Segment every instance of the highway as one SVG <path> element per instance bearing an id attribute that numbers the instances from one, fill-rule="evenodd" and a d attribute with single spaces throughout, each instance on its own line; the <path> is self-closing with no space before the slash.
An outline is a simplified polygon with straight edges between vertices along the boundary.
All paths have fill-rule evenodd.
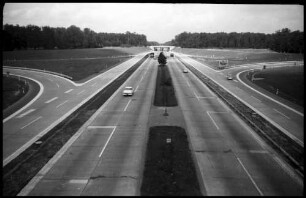
<path id="1" fill-rule="evenodd" d="M 139 191 L 141 183 L 150 111 L 154 96 L 157 67 L 157 61 L 153 59 L 148 59 L 132 75 L 94 115 L 85 124 L 72 141 L 56 155 L 18 195 L 120 195 L 140 195 Z M 270 195 L 303 195 L 303 183 L 269 146 L 265 143 L 196 77 L 191 73 L 182 73 L 184 66 L 175 58 L 168 58 L 168 64 L 179 105 L 183 114 L 183 119 L 177 121 L 184 126 L 189 138 L 191 151 L 195 157 L 195 162 L 199 175 L 204 195 L 253 195 L 257 196 Z M 133 86 L 136 90 L 134 97 L 123 97 L 121 92 L 125 86 Z"/>
<path id="2" fill-rule="evenodd" d="M 31 184 L 29 188 L 24 189 L 21 195 L 49 195 L 53 196 L 58 195 L 97 195 L 101 196 L 106 195 L 133 195 L 137 194 L 140 187 L 139 180 L 141 178 L 144 156 L 143 152 L 146 145 L 147 124 L 154 91 L 157 68 L 156 65 L 156 60 L 148 59 L 132 75 L 97 112 L 93 115 L 91 119 L 81 132 L 79 137 L 68 147 L 66 151 L 61 151 L 62 155 L 55 164 L 45 168 L 39 176 L 37 184 L 33 190 Z M 126 97 L 122 96 L 122 91 L 125 86 L 131 86 L 135 88 L 135 93 L 133 97 Z"/>
<path id="3" fill-rule="evenodd" d="M 37 98 L 28 105 L 3 120 L 3 167 L 51 129 L 67 117 L 75 110 L 83 104 L 121 74 L 141 59 L 145 54 L 145 52 L 91 79 L 84 83 L 76 83 L 67 79 L 46 73 L 15 69 L 11 69 L 3 68 L 3 74 L 10 70 L 10 74 L 19 75 L 35 80 L 40 84 L 41 88 Z"/>
<path id="4" fill-rule="evenodd" d="M 304 144 L 304 109 L 293 104 L 285 101 L 266 92 L 263 92 L 270 97 L 268 98 L 251 89 L 240 82 L 236 75 L 245 70 L 246 71 L 250 69 L 261 69 L 263 64 L 251 64 L 246 67 L 238 67 L 222 70 L 214 70 L 195 60 L 183 55 L 182 59 L 190 64 L 204 74 L 232 93 L 254 110 L 259 114 L 268 120 L 282 131 L 298 143 L 303 146 Z M 233 73 L 234 80 L 227 80 L 225 75 L 229 72 Z M 275 101 L 280 101 L 289 107 L 284 106 Z M 270 98 L 274 99 L 274 101 L 272 100 Z"/>

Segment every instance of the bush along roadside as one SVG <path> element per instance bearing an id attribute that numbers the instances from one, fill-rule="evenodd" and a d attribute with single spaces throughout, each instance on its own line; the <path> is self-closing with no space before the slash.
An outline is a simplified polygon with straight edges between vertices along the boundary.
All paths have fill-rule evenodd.
<path id="1" fill-rule="evenodd" d="M 39 139 L 38 140 L 41 144 L 34 143 L 4 167 L 3 168 L 3 196 L 16 196 L 22 189 L 39 171 L 63 146 L 78 130 L 108 99 L 126 80 L 147 58 L 148 54 L 138 62 L 128 70 L 92 98 L 60 123 Z"/>
<path id="2" fill-rule="evenodd" d="M 284 160 L 288 162 L 303 178 L 304 174 L 304 148 L 285 134 L 272 124 L 243 103 L 239 99 L 235 97 L 195 68 L 179 58 L 177 59 L 180 61 L 214 92 L 240 116 L 255 132 L 259 135 L 273 148 L 282 156 Z"/>

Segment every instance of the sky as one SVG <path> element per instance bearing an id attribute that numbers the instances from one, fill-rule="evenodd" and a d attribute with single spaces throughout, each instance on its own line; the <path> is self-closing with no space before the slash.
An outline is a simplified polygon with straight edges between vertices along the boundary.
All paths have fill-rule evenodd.
<path id="1" fill-rule="evenodd" d="M 177 35 L 183 32 L 204 32 L 208 33 L 223 32 L 249 32 L 270 34 L 283 28 L 288 28 L 292 31 L 304 31 L 304 5 L 250 4 L 176 4 L 154 3 L 5 3 L 3 11 L 3 24 L 10 24 L 24 26 L 31 24 L 39 26 L 62 27 L 67 27 L 74 25 L 82 29 L 89 28 L 96 32 L 118 33 L 133 32 L 146 35 L 148 41 L 155 41 L 162 43 L 172 40 Z"/>

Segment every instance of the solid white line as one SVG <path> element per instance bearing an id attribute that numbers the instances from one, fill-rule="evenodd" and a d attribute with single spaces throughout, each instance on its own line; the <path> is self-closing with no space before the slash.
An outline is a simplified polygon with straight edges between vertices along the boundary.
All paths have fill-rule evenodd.
<path id="1" fill-rule="evenodd" d="M 251 95 L 251 97 L 255 99 L 260 102 L 262 101 L 257 98 Z"/>
<path id="2" fill-rule="evenodd" d="M 55 97 L 51 99 L 45 102 L 45 103 L 49 103 L 57 99 L 59 97 Z"/>
<path id="3" fill-rule="evenodd" d="M 102 150 L 100 154 L 99 153 L 99 157 L 101 157 L 105 149 L 113 134 L 116 129 L 116 127 L 114 128 L 113 129 L 109 137 Z"/>
<path id="4" fill-rule="evenodd" d="M 80 92 L 76 95 L 78 95 L 82 93 L 86 91 L 84 90 Z"/>
<path id="5" fill-rule="evenodd" d="M 131 98 L 124 109 L 124 111 L 126 111 L 128 107 L 129 103 L 130 105 L 131 100 Z"/>
<path id="6" fill-rule="evenodd" d="M 41 116 L 37 118 L 26 125 L 20 128 L 21 129 L 22 129 L 28 126 L 33 123 L 42 118 Z"/>
<path id="7" fill-rule="evenodd" d="M 89 129 L 102 128 L 116 128 L 116 126 L 88 126 L 87 128 Z"/>
<path id="8" fill-rule="evenodd" d="M 288 119 L 290 119 L 290 118 L 281 112 L 280 112 L 277 110 L 273 108 L 273 110 L 280 114 Z"/>
<path id="9" fill-rule="evenodd" d="M 294 112 L 299 115 L 304 117 L 304 114 L 280 102 L 266 95 L 251 87 L 242 81 L 239 77 L 242 72 L 248 71 L 249 70 L 245 70 L 243 71 L 242 71 L 237 74 L 236 73 L 236 78 L 243 84 L 250 89 L 269 99 L 278 104 Z"/>
<path id="10" fill-rule="evenodd" d="M 21 118 L 30 113 L 36 110 L 37 109 L 31 109 L 26 112 L 16 117 L 17 118 Z"/>
<path id="11" fill-rule="evenodd" d="M 65 92 L 66 93 L 68 93 L 74 90 L 72 89 L 70 89 Z"/>
<path id="12" fill-rule="evenodd" d="M 57 108 L 62 105 L 66 103 L 67 102 L 69 101 L 67 100 L 57 106 L 55 107 Z"/>
<path id="13" fill-rule="evenodd" d="M 207 113 L 210 118 L 218 130 L 219 130 L 219 128 L 211 116 L 210 115 L 208 110 Z"/>
<path id="14" fill-rule="evenodd" d="M 259 192 L 260 196 L 264 196 L 264 195 L 259 188 L 251 176 L 247 170 L 238 157 L 236 157 L 239 162 L 248 176 L 249 178 L 250 179 L 257 190 Z"/>
<path id="15" fill-rule="evenodd" d="M 23 107 L 3 120 L 3 124 L 4 123 L 12 118 L 21 112 L 28 107 L 38 99 L 42 94 L 44 90 L 44 86 L 38 81 L 32 78 L 24 76 L 23 76 L 20 75 L 19 76 L 29 79 L 35 82 L 39 85 L 40 89 L 38 94 L 28 103 Z M 11 75 L 18 76 L 18 75 L 10 74 Z"/>

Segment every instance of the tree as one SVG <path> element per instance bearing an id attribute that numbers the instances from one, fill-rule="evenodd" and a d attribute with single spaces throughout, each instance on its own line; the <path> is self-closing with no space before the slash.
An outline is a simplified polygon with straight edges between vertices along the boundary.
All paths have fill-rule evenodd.
<path id="1" fill-rule="evenodd" d="M 159 64 L 163 65 L 167 64 L 167 59 L 164 55 L 163 52 L 161 52 L 158 57 L 158 60 Z"/>

